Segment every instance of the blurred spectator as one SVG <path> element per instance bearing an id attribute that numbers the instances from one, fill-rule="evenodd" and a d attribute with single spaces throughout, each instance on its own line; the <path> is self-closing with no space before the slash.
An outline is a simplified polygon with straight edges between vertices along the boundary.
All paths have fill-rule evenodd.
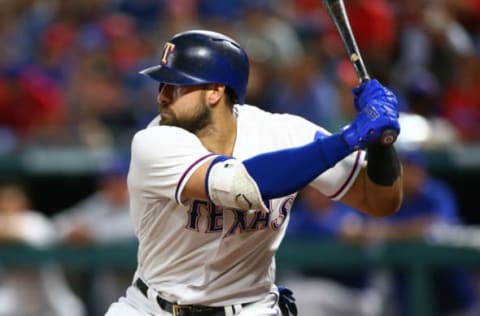
<path id="1" fill-rule="evenodd" d="M 335 81 L 338 98 L 337 102 L 338 112 L 334 121 L 331 121 L 336 123 L 331 130 L 334 131 L 338 130 L 350 122 L 352 118 L 356 116 L 356 109 L 352 106 L 353 98 L 352 90 L 359 84 L 359 80 L 350 61 L 345 58 L 343 58 L 336 61 L 335 65 Z"/>
<path id="2" fill-rule="evenodd" d="M 444 96 L 442 102 L 442 110 L 443 114 L 458 130 L 463 141 L 468 142 L 480 141 L 480 57 L 473 55 L 457 57 L 456 70 L 448 84 L 444 92 Z"/>
<path id="3" fill-rule="evenodd" d="M 411 78 L 410 71 L 416 72 L 418 68 L 423 69 L 427 69 L 433 73 L 441 86 L 450 81 L 456 67 L 456 57 L 473 54 L 474 46 L 473 41 L 470 35 L 463 25 L 458 22 L 447 5 L 444 0 L 423 2 L 414 0 L 402 1 L 395 0 L 397 17 L 401 24 L 399 29 L 398 44 L 398 57 L 397 68 L 400 73 L 400 79 L 404 76 Z"/>
<path id="4" fill-rule="evenodd" d="M 305 40 L 317 39 L 324 34 L 326 30 L 330 29 L 332 26 L 330 18 L 322 3 L 315 0 L 296 0 L 292 1 L 288 0 L 277 0 L 278 5 L 274 9 L 275 13 L 289 21 L 289 23 L 293 25 L 301 37 Z"/>
<path id="5" fill-rule="evenodd" d="M 477 22 L 480 21 L 480 1 L 476 0 L 467 0 L 461 1 L 451 0 L 447 0 L 448 5 L 459 22 L 464 25 L 468 32 L 471 34 L 474 41 L 477 56 L 480 55 L 480 24 Z"/>
<path id="6" fill-rule="evenodd" d="M 151 116 L 150 98 L 145 98 L 147 82 L 131 74 L 152 59 L 159 59 L 167 35 L 193 28 L 210 28 L 230 34 L 239 40 L 249 53 L 252 65 L 251 80 L 248 89 L 250 103 L 257 102 L 267 108 L 278 102 L 282 111 L 308 115 L 319 121 L 329 121 L 328 116 L 336 116 L 336 93 L 331 92 L 337 66 L 346 56 L 340 37 L 321 2 L 313 0 L 244 0 L 240 1 L 196 0 L 112 0 L 58 1 L 0 1 L 0 125 L 19 148 L 32 144 L 75 145 L 97 148 L 104 146 L 122 146 L 128 144 L 133 132 Z M 395 82 L 400 95 L 409 93 L 411 80 L 423 69 L 433 76 L 440 98 L 432 108 L 411 109 L 421 115 L 430 113 L 447 118 L 461 130 L 462 140 L 477 141 L 476 122 L 478 97 L 472 89 L 477 84 L 475 77 L 480 49 L 479 5 L 477 0 L 403 1 L 395 0 L 353 1 L 345 2 L 352 27 L 370 74 L 386 82 Z M 281 92 L 287 88 L 284 94 L 271 99 L 271 91 Z M 24 142 L 25 133 L 31 136 L 31 142 Z"/>
<path id="7" fill-rule="evenodd" d="M 274 111 L 292 113 L 302 116 L 334 132 L 349 123 L 355 115 L 355 109 L 352 105 L 353 99 L 352 89 L 359 84 L 359 80 L 350 61 L 346 59 L 340 59 L 327 64 L 321 62 L 321 47 L 309 47 L 310 54 L 285 67 L 290 74 L 286 79 L 274 81 L 266 95 L 266 104 Z M 319 57 L 315 58 L 312 51 L 316 49 Z"/>
<path id="8" fill-rule="evenodd" d="M 355 243 L 368 244 L 383 242 L 415 240 L 421 240 L 428 237 L 431 230 L 438 225 L 460 225 L 461 221 L 455 196 L 451 188 L 445 183 L 435 178 L 429 174 L 426 164 L 426 158 L 422 150 L 401 150 L 400 154 L 403 165 L 403 171 L 404 199 L 400 210 L 392 216 L 379 219 L 364 216 L 352 210 L 341 220 L 339 235 L 344 241 Z M 467 315 L 468 312 L 475 313 L 472 309 L 476 307 L 478 295 L 475 290 L 472 276 L 469 271 L 459 268 L 453 268 L 448 270 L 434 271 L 434 278 L 443 281 L 435 285 L 433 296 L 436 305 L 435 315 Z M 396 312 L 392 315 L 409 315 L 410 304 L 405 276 L 400 273 L 392 275 L 394 291 L 392 297 Z"/>
<path id="9" fill-rule="evenodd" d="M 129 208 L 126 179 L 128 171 L 128 161 L 122 157 L 114 160 L 100 174 L 97 184 L 97 190 L 91 195 L 62 211 L 54 217 L 57 225 L 61 239 L 66 242 L 73 244 L 82 245 L 92 243 L 102 243 L 134 238 L 133 228 L 130 221 Z"/>
<path id="10" fill-rule="evenodd" d="M 60 268 L 54 264 L 50 264 L 36 268 L 25 268 L 6 266 L 0 268 L 0 316 L 81 316 L 85 315 L 83 306 L 81 302 L 72 291 Z M 43 247 L 51 245 L 56 239 L 55 228 L 48 218 L 36 211 L 30 209 L 28 196 L 21 186 L 13 183 L 0 184 L 0 244 L 25 244 L 35 247 Z"/>
<path id="11" fill-rule="evenodd" d="M 238 19 L 246 3 L 254 1 L 242 0 L 197 0 L 199 11 L 201 15 L 202 19 L 210 20 L 211 19 L 222 19 L 227 21 L 231 21 L 233 19 Z M 266 2 L 262 0 L 258 0 L 257 3 L 261 3 Z"/>
<path id="12" fill-rule="evenodd" d="M 52 22 L 46 25 L 45 29 L 39 35 L 37 56 L 34 57 L 37 64 L 42 71 L 59 84 L 64 85 L 70 75 L 74 61 L 76 29 L 72 23 L 64 21 L 59 22 Z"/>
<path id="13" fill-rule="evenodd" d="M 423 116 L 423 117 L 428 118 L 435 116 L 440 115 L 440 101 L 441 95 L 439 82 L 429 70 L 425 68 L 417 68 L 416 70 L 412 70 L 410 76 L 405 76 L 404 95 L 406 103 L 405 106 L 405 111 Z"/>
<path id="14" fill-rule="evenodd" d="M 127 101 L 126 90 L 122 89 L 122 84 L 117 72 L 112 68 L 111 61 L 105 48 L 85 52 L 71 76 L 67 86 L 69 96 L 70 126 L 79 137 L 80 143 L 93 148 L 115 146 L 115 136 L 133 129 L 136 125 L 133 109 Z"/>
<path id="15" fill-rule="evenodd" d="M 282 113 L 290 113 L 302 116 L 326 128 L 330 129 L 336 127 L 339 120 L 340 111 L 339 104 L 339 97 L 335 81 L 322 74 L 322 68 L 317 59 L 309 55 L 296 60 L 292 65 L 285 65 L 285 69 L 291 73 L 286 79 L 274 81 L 267 92 L 266 104 L 271 111 Z"/>
<path id="16" fill-rule="evenodd" d="M 56 215 L 55 220 L 62 242 L 73 246 L 82 246 L 103 243 L 134 242 L 134 233 L 129 214 L 129 204 L 126 180 L 129 161 L 122 156 L 113 160 L 101 174 L 98 180 L 97 192 Z M 123 294 L 125 287 L 131 283 L 131 271 L 104 269 L 99 268 L 83 272 L 80 282 L 81 295 L 87 305 L 89 316 L 103 315 L 111 302 L 118 296 Z"/>
<path id="17" fill-rule="evenodd" d="M 396 43 L 397 33 L 397 21 L 394 17 L 394 12 L 389 0 L 372 0 L 368 1 L 358 0 L 352 0 L 345 3 L 349 16 L 350 22 L 360 49 L 367 65 L 371 76 L 385 82 L 389 81 L 392 64 L 393 55 Z"/>
<path id="18" fill-rule="evenodd" d="M 0 125 L 8 127 L 16 133 L 19 142 L 24 145 L 37 141 L 47 140 L 54 142 L 61 137 L 64 126 L 66 110 L 66 102 L 64 93 L 59 85 L 34 67 L 26 66 L 25 67 L 19 66 L 18 68 L 4 69 L 0 73 Z"/>
<path id="19" fill-rule="evenodd" d="M 149 28 L 154 29 L 157 24 L 163 9 L 163 1 L 155 0 L 121 0 L 113 2 L 116 3 L 116 8 L 134 19 L 139 23 L 139 28 L 142 30 L 149 31 Z"/>
<path id="20" fill-rule="evenodd" d="M 459 131 L 457 127 L 443 115 L 441 105 L 442 92 L 440 90 L 440 85 L 438 81 L 432 73 L 426 69 L 419 68 L 415 71 L 412 71 L 409 76 L 405 78 L 404 88 L 399 90 L 398 96 L 401 101 L 400 104 L 401 111 L 400 118 L 400 123 L 402 127 L 402 132 L 396 142 L 397 147 L 409 147 L 416 144 L 433 148 L 438 148 L 458 144 L 461 139 Z"/>
<path id="21" fill-rule="evenodd" d="M 303 44 L 295 28 L 284 19 L 273 12 L 274 6 L 272 2 L 267 0 L 255 1 L 240 1 L 242 10 L 238 10 L 238 18 L 232 26 L 233 37 L 237 39 L 246 50 L 249 56 L 251 68 L 251 73 L 247 89 L 247 102 L 252 103 L 256 102 L 264 108 L 272 110 L 273 104 L 282 112 L 287 112 L 305 115 L 315 112 L 315 107 L 307 103 L 314 97 L 310 91 L 315 83 L 312 78 L 317 69 L 314 59 L 306 56 Z M 298 74 L 294 79 L 292 74 Z M 296 101 L 291 103 L 292 97 Z M 283 66 L 278 68 L 279 64 Z M 314 68 L 307 69 L 310 66 Z M 315 113 L 315 117 L 319 116 Z"/>
<path id="22" fill-rule="evenodd" d="M 244 6 L 235 29 L 235 36 L 248 53 L 250 58 L 258 62 L 267 62 L 271 64 L 283 65 L 274 69 L 284 76 L 289 73 L 289 69 L 283 69 L 284 66 L 290 65 L 303 57 L 305 53 L 303 45 L 299 36 L 295 29 L 283 19 L 273 14 L 272 9 L 273 4 L 270 1 L 264 0 L 258 1 L 244 1 Z"/>
<path id="23" fill-rule="evenodd" d="M 153 38 L 154 42 L 158 45 L 158 54 L 162 53 L 164 41 L 168 38 L 170 34 L 175 34 L 182 31 L 193 28 L 199 28 L 202 22 L 199 10 L 199 0 L 164 0 L 163 3 L 164 8 L 162 12 L 161 20 L 162 26 L 159 31 L 161 32 L 161 38 L 164 37 L 162 41 L 158 41 L 158 38 Z"/>
<path id="24" fill-rule="evenodd" d="M 454 193 L 448 185 L 430 175 L 426 167 L 426 156 L 419 150 L 400 150 L 404 171 L 404 200 L 400 210 L 395 215 L 384 218 L 368 217 L 339 203 L 335 203 L 307 188 L 303 191 L 293 208 L 287 238 L 308 238 L 339 239 L 345 242 L 364 245 L 396 241 L 421 240 L 429 238 L 431 232 L 439 227 L 457 227 L 462 224 L 458 211 Z M 337 273 L 326 272 L 318 269 L 312 269 L 307 271 L 303 270 L 301 275 L 287 281 L 297 293 L 300 308 L 305 308 L 307 314 L 324 315 L 388 315 L 397 316 L 410 315 L 409 295 L 407 281 L 403 272 L 367 271 L 357 271 Z M 473 275 L 470 271 L 460 268 L 434 271 L 434 278 L 443 281 L 435 285 L 433 296 L 436 305 L 435 315 L 475 315 L 478 311 L 478 302 Z"/>
<path id="25" fill-rule="evenodd" d="M 300 315 L 330 316 L 334 315 L 349 316 L 375 316 L 386 315 L 384 303 L 388 294 L 382 283 L 382 279 L 361 269 L 325 270 L 313 267 L 300 269 L 279 276 L 281 282 L 285 282 L 294 291 Z M 287 240 L 321 240 L 325 242 L 338 240 L 343 217 L 353 211 L 344 207 L 339 203 L 333 201 L 307 186 L 301 192 L 294 204 L 291 212 L 291 216 L 286 236 Z"/>

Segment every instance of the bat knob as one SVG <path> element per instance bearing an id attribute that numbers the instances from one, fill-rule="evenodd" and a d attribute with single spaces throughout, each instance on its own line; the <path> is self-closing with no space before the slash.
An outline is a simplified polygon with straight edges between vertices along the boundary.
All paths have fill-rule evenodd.
<path id="1" fill-rule="evenodd" d="M 383 132 L 380 139 L 381 144 L 385 145 L 389 145 L 393 144 L 396 140 L 398 136 L 398 134 L 395 130 L 391 129 L 387 129 L 383 131 Z"/>

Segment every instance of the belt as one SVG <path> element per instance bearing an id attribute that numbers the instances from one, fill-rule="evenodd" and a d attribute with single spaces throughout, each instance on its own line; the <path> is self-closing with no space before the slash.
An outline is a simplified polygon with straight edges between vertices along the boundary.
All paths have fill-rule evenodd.
<path id="1" fill-rule="evenodd" d="M 175 316 L 225 316 L 225 307 L 213 307 L 197 305 L 179 305 L 168 301 L 164 299 L 158 295 L 156 295 L 156 300 L 158 304 L 161 309 L 171 313 Z M 148 286 L 141 278 L 136 278 L 135 285 L 140 291 L 144 296 L 148 298 Z"/>

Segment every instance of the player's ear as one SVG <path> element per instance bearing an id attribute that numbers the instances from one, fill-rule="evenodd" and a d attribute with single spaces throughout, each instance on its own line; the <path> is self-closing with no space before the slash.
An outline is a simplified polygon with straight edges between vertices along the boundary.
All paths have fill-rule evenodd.
<path id="1" fill-rule="evenodd" d="M 208 103 L 208 104 L 213 105 L 218 104 L 220 100 L 226 96 L 225 93 L 225 85 L 219 84 L 209 84 L 206 89 L 206 99 Z"/>

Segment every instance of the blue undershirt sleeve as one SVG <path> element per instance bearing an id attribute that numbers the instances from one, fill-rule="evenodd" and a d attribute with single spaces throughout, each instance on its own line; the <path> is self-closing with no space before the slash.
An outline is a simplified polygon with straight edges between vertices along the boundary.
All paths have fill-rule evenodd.
<path id="1" fill-rule="evenodd" d="M 307 145 L 261 154 L 245 160 L 243 162 L 248 172 L 256 182 L 262 195 L 262 199 L 270 199 L 288 195 L 293 193 L 301 189 L 322 173 L 331 167 L 351 153 L 351 151 L 340 133 L 322 137 L 318 137 L 312 142 Z"/>

